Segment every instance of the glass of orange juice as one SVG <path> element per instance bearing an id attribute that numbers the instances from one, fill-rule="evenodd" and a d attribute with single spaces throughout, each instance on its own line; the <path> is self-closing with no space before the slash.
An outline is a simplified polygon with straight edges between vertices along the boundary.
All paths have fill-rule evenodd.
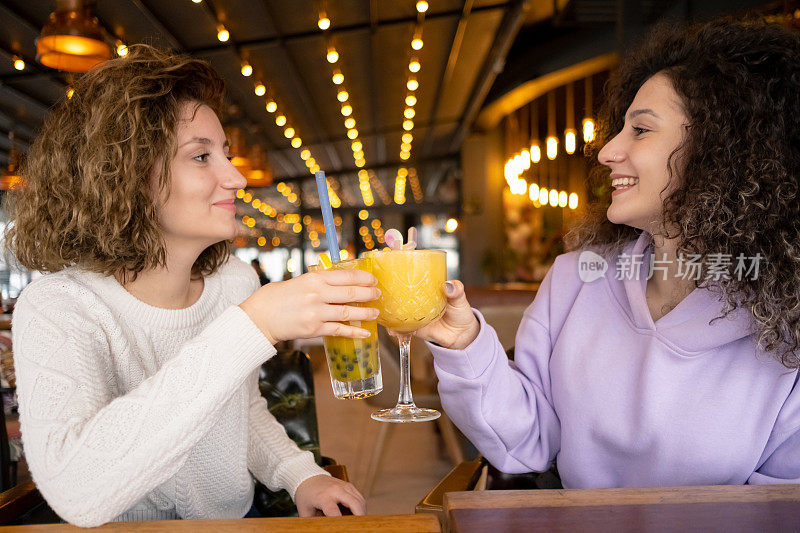
<path id="1" fill-rule="evenodd" d="M 446 277 L 446 252 L 438 250 L 384 250 L 371 252 L 373 275 L 377 278 L 381 296 L 374 303 L 379 310 L 378 323 L 398 334 L 400 353 L 400 390 L 397 404 L 394 408 L 377 411 L 370 416 L 375 420 L 389 422 L 417 422 L 434 420 L 441 415 L 437 410 L 420 408 L 414 404 L 410 384 L 410 344 L 413 333 L 420 328 L 438 319 L 443 315 L 446 303 L 443 287 Z"/>
<path id="2" fill-rule="evenodd" d="M 329 336 L 323 337 L 323 342 L 330 374 L 334 396 L 339 399 L 363 399 L 377 394 L 383 390 L 378 348 L 377 331 L 377 321 L 373 319 L 368 321 L 350 321 L 349 324 L 370 331 L 370 336 L 364 339 Z M 372 272 L 372 262 L 370 257 L 340 261 L 332 264 L 328 269 L 333 270 L 355 269 Z M 349 304 L 364 307 L 375 307 L 375 302 Z M 318 265 L 310 265 L 309 271 L 323 270 L 325 268 Z"/>

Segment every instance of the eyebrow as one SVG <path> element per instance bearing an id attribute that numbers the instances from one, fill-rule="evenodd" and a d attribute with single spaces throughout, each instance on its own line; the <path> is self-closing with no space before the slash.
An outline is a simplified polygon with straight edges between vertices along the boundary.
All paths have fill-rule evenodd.
<path id="1" fill-rule="evenodd" d="M 630 120 L 640 115 L 645 114 L 653 116 L 655 118 L 660 119 L 659 115 L 658 115 L 652 110 L 648 108 L 643 109 L 638 109 L 630 112 L 627 118 Z"/>
<path id="2" fill-rule="evenodd" d="M 203 137 L 194 137 L 181 145 L 181 147 L 185 146 L 189 144 L 196 143 L 210 145 L 214 143 L 211 139 Z M 227 138 L 223 144 L 223 148 L 229 147 L 229 142 Z"/>

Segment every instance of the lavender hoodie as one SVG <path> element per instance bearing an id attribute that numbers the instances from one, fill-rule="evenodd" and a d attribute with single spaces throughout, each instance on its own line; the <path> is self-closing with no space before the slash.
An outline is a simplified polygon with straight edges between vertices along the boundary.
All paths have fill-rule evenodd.
<path id="1" fill-rule="evenodd" d="M 788 370 L 768 354 L 756 349 L 748 313 L 742 310 L 708 325 L 723 309 L 718 296 L 705 289 L 696 289 L 664 317 L 654 323 L 644 299 L 649 258 L 645 260 L 637 279 L 615 280 L 613 261 L 605 276 L 584 284 L 578 274 L 578 252 L 559 255 L 525 314 L 516 337 L 515 362 L 509 362 L 495 333 L 476 311 L 482 328 L 476 340 L 464 350 L 449 350 L 431 344 L 443 407 L 449 416 L 490 462 L 502 471 L 514 473 L 546 470 L 555 459 L 565 488 L 731 484 L 800 483 L 800 387 L 797 370 Z M 625 249 L 630 254 L 652 254 L 651 236 L 646 233 Z"/>

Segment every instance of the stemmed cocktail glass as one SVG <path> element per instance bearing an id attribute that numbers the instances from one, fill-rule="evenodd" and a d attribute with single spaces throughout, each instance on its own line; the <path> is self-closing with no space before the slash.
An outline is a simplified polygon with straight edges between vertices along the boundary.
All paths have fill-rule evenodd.
<path id="1" fill-rule="evenodd" d="M 377 279 L 381 295 L 375 303 L 380 312 L 377 322 L 398 334 L 400 353 L 400 390 L 397 404 L 394 408 L 377 411 L 370 416 L 375 420 L 389 422 L 417 422 L 434 420 L 440 416 L 439 411 L 417 407 L 414 403 L 410 385 L 410 342 L 415 331 L 441 317 L 444 312 L 446 301 L 442 286 L 446 280 L 446 252 L 438 250 L 385 250 L 370 253 L 373 264 L 373 273 Z"/>

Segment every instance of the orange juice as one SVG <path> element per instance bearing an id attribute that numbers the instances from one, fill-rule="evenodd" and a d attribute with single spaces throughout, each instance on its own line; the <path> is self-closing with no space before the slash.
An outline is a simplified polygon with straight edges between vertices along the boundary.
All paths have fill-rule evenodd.
<path id="1" fill-rule="evenodd" d="M 322 338 L 330 373 L 334 395 L 340 399 L 358 399 L 370 397 L 381 392 L 382 386 L 377 335 L 377 320 L 349 321 L 350 325 L 362 328 L 370 331 L 370 336 L 364 339 L 328 336 Z M 330 270 L 355 269 L 372 272 L 372 261 L 368 257 L 337 262 L 330 266 Z M 351 303 L 347 305 L 363 307 L 374 307 L 374 301 L 365 303 Z M 309 271 L 323 270 L 316 266 L 310 266 Z"/>
<path id="2" fill-rule="evenodd" d="M 446 301 L 442 286 L 446 280 L 446 252 L 438 250 L 384 250 L 371 253 L 373 273 L 377 279 L 381 295 L 375 303 L 380 312 L 378 322 L 387 328 L 403 333 L 410 333 L 441 317 L 445 309 Z"/>

